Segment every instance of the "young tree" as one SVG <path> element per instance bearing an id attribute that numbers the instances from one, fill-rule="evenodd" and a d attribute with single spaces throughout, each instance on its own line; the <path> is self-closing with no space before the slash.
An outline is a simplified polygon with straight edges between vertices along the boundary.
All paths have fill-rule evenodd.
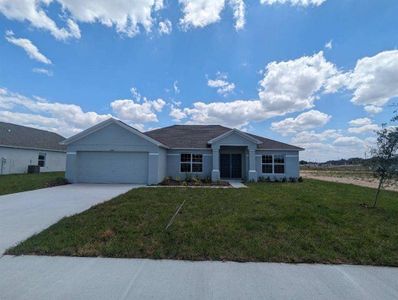
<path id="1" fill-rule="evenodd" d="M 392 180 L 396 181 L 398 177 L 398 126 L 394 126 L 387 127 L 387 124 L 383 124 L 381 129 L 377 132 L 377 140 L 376 147 L 371 150 L 372 157 L 371 162 L 371 167 L 376 177 L 379 181 L 378 188 L 374 200 L 373 207 L 376 207 L 379 195 L 384 183 L 385 184 L 388 181 Z M 393 122 L 398 122 L 398 112 L 396 115 L 390 120 Z"/>

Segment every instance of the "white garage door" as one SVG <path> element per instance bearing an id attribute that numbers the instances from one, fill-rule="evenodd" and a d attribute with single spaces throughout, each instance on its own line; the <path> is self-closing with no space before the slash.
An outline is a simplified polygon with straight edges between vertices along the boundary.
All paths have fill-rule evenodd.
<path id="1" fill-rule="evenodd" d="M 87 183 L 135 183 L 146 184 L 148 179 L 148 153 L 126 152 L 100 152 L 89 151 L 85 152 L 77 152 L 77 166 L 78 182 Z"/>

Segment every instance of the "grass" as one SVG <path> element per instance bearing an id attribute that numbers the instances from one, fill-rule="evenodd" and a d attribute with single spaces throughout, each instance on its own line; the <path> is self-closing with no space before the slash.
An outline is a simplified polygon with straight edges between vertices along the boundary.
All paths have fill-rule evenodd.
<path id="1" fill-rule="evenodd" d="M 49 173 L 31 174 L 20 174 L 4 175 L 0 175 L 0 195 L 2 195 L 32 190 L 43 188 L 56 185 L 63 184 L 64 172 L 47 172 Z"/>
<path id="2" fill-rule="evenodd" d="M 380 208 L 368 210 L 360 205 L 364 202 L 372 202 L 374 190 L 357 186 L 312 180 L 301 183 L 272 183 L 250 184 L 248 189 L 200 189 L 178 188 L 145 188 L 133 190 L 110 201 L 95 206 L 80 214 L 65 218 L 56 224 L 7 251 L 7 253 L 16 255 L 27 254 L 50 255 L 119 257 L 184 259 L 189 260 L 215 260 L 325 263 L 338 263 L 398 266 L 398 193 L 386 192 L 381 193 Z M 176 210 L 185 199 L 185 204 L 169 229 L 164 229 Z"/>

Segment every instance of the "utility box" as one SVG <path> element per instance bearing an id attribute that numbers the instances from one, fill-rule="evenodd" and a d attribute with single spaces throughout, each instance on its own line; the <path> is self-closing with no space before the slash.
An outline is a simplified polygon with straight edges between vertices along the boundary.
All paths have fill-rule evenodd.
<path id="1" fill-rule="evenodd" d="M 28 168 L 27 173 L 30 174 L 36 174 L 40 173 L 40 166 L 36 165 L 29 165 Z"/>

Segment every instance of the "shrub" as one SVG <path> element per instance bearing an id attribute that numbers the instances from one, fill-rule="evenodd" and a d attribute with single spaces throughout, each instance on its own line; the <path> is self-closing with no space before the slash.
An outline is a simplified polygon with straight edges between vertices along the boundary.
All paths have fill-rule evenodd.
<path id="1" fill-rule="evenodd" d="M 303 182 L 303 179 L 301 175 L 298 179 L 298 182 Z"/>
<path id="2" fill-rule="evenodd" d="M 289 177 L 289 182 L 292 182 L 293 183 L 297 181 L 297 178 L 295 177 Z"/>
<path id="3" fill-rule="evenodd" d="M 281 182 L 287 182 L 286 176 L 285 178 L 284 176 L 281 180 Z"/>

